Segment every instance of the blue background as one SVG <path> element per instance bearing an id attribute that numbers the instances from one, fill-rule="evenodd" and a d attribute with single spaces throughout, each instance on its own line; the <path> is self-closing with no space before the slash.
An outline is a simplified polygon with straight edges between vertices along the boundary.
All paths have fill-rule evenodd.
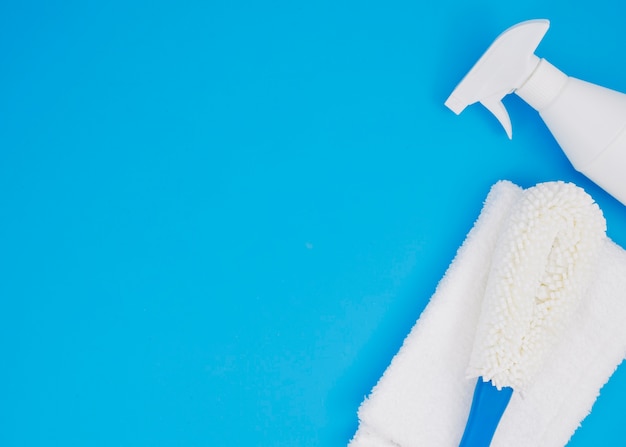
<path id="1" fill-rule="evenodd" d="M 356 429 L 358 405 L 380 376 L 419 315 L 478 214 L 491 184 L 505 178 L 526 187 L 548 180 L 573 181 L 586 189 L 604 209 L 610 237 L 626 247 L 626 208 L 573 170 L 536 113 L 516 97 L 506 98 L 515 134 L 511 142 L 490 113 L 476 105 L 457 117 L 442 102 L 496 36 L 515 22 L 546 17 L 553 23 L 537 52 L 568 74 L 626 92 L 626 4 L 622 1 L 403 1 L 371 2 L 183 1 L 32 2 L 4 0 L 0 9 L 0 446 L 324 446 L 345 445 Z M 617 370 L 570 446 L 608 445 L 626 436 L 626 369 Z"/>

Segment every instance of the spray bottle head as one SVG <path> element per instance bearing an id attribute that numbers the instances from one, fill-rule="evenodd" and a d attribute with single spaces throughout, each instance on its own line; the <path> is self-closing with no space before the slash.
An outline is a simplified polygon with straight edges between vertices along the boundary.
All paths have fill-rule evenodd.
<path id="1" fill-rule="evenodd" d="M 549 21 L 544 19 L 536 19 L 523 22 L 513 26 L 501 34 L 493 43 L 458 85 L 444 104 L 458 115 L 469 105 L 478 101 L 489 110 L 498 120 L 504 128 L 509 138 L 512 138 L 512 127 L 508 113 L 501 101 L 504 97 L 522 86 L 533 73 L 541 60 L 533 54 L 549 27 Z"/>

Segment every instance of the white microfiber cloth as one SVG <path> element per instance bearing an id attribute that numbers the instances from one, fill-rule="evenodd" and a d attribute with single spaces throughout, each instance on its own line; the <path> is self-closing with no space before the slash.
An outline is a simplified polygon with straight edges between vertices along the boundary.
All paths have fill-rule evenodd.
<path id="1" fill-rule="evenodd" d="M 497 242 L 507 218 L 523 196 L 525 190 L 507 181 L 495 183 L 489 193 L 479 217 L 459 250 L 425 309 L 389 366 L 359 410 L 360 427 L 348 447 L 457 447 L 462 437 L 471 404 L 476 379 L 469 379 L 467 374 L 486 288 Z M 496 431 L 491 446 L 496 447 L 564 446 L 591 409 L 601 389 L 626 355 L 626 277 L 626 251 L 607 238 L 603 236 L 596 268 L 566 328 L 530 384 L 523 391 L 514 393 Z"/>

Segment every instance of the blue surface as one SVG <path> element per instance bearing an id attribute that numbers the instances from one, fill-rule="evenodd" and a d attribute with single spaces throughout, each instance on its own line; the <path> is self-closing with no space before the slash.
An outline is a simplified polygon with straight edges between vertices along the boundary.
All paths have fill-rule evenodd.
<path id="1" fill-rule="evenodd" d="M 56 2 L 2 1 L 0 5 L 0 350 L 0 446 L 344 446 L 357 426 L 356 410 L 412 326 L 478 214 L 491 184 L 506 178 L 526 187 L 545 180 L 573 180 L 595 197 L 605 213 L 611 238 L 626 247 L 626 209 L 572 169 L 533 110 L 515 98 L 507 98 L 515 136 L 509 142 L 496 120 L 476 105 L 457 117 L 442 105 L 449 93 L 496 36 L 510 25 L 531 18 L 549 18 L 553 23 L 538 51 L 566 73 L 626 92 L 625 30 L 626 2 L 615 0 L 576 2 L 534 0 L 522 2 L 441 0 L 380 2 L 164 2 L 160 1 Z M 626 371 L 617 370 L 570 446 L 609 445 L 626 437 Z"/>

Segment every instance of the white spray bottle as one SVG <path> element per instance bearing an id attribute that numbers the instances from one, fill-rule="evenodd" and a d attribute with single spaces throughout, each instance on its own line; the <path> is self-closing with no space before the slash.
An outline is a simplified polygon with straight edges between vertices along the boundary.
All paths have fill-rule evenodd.
<path id="1" fill-rule="evenodd" d="M 575 168 L 626 205 L 626 94 L 595 85 L 566 75 L 544 59 L 539 58 L 533 54 L 549 27 L 549 21 L 541 19 L 522 22 L 508 29 L 498 37 L 455 89 L 444 104 L 458 115 L 465 107 L 476 102 L 483 104 L 501 123 L 510 139 L 512 135 L 510 118 L 501 101 L 504 96 L 514 92 L 530 105 L 536 109 Z"/>

